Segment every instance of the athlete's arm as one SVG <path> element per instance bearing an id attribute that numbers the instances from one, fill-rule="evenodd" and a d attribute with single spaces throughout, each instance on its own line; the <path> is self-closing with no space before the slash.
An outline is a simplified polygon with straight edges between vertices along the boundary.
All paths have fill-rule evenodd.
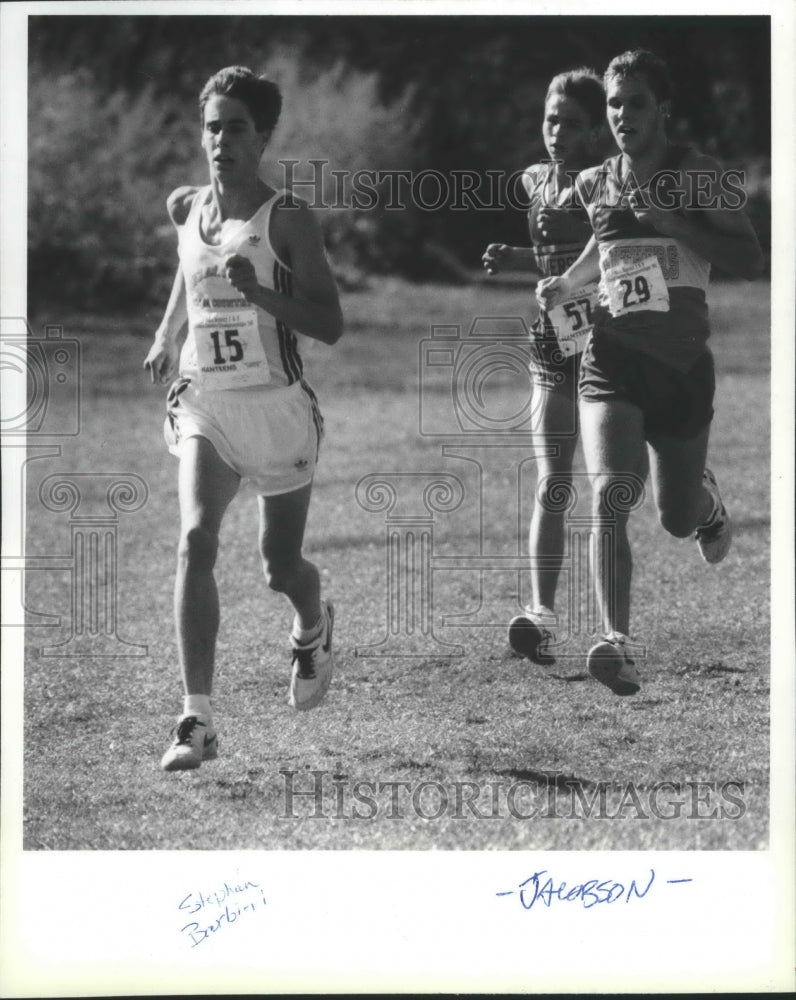
<path id="1" fill-rule="evenodd" d="M 501 244 L 489 244 L 482 258 L 482 263 L 488 274 L 492 275 L 502 271 L 529 271 L 533 273 L 540 273 L 534 256 L 532 247 L 518 247 Z M 543 176 L 538 165 L 532 165 L 524 170 L 521 179 L 527 196 L 531 202 Z"/>
<path id="2" fill-rule="evenodd" d="M 592 230 L 588 221 L 578 217 L 567 208 L 559 203 L 559 197 L 565 193 L 572 182 L 569 178 L 559 189 L 551 179 L 547 164 L 539 164 L 526 169 L 522 176 L 523 187 L 530 202 L 541 202 L 536 218 L 536 224 L 543 238 L 551 244 L 572 243 L 583 243 L 591 236 Z M 569 192 L 570 205 L 579 204 L 572 199 L 578 195 L 576 189 Z"/>
<path id="3" fill-rule="evenodd" d="M 235 254 L 225 260 L 226 275 L 231 284 L 250 301 L 293 329 L 328 344 L 334 344 L 343 333 L 343 320 L 336 284 L 325 253 L 320 226 L 304 201 L 295 199 L 292 205 L 274 209 L 270 236 L 277 252 L 291 267 L 293 282 L 293 296 L 288 296 L 258 284 L 251 260 Z"/>
<path id="4" fill-rule="evenodd" d="M 529 271 L 538 272 L 531 247 L 516 247 L 503 244 L 489 244 L 482 256 L 482 263 L 488 274 L 492 275 L 502 271 Z"/>
<path id="5" fill-rule="evenodd" d="M 638 219 L 653 226 L 664 235 L 679 240 L 710 263 L 726 273 L 751 280 L 760 276 L 764 267 L 764 258 L 755 232 L 747 216 L 738 208 L 726 207 L 727 193 L 720 185 L 721 167 L 712 157 L 696 154 L 683 169 L 683 179 L 691 204 L 685 206 L 684 213 L 668 211 L 656 206 L 644 207 L 637 196 L 631 198 L 629 204 Z M 737 200 L 739 191 L 729 193 Z"/>
<path id="6" fill-rule="evenodd" d="M 573 290 L 577 289 L 596 280 L 600 275 L 598 243 L 593 234 L 580 256 L 562 275 L 543 279 L 536 287 L 536 297 L 541 308 L 548 310 L 567 298 Z"/>
<path id="7" fill-rule="evenodd" d="M 187 310 L 184 280 L 181 267 L 178 266 L 164 317 L 155 334 L 154 341 L 143 364 L 144 369 L 149 370 L 153 384 L 168 382 L 174 375 L 178 365 L 180 352 L 187 330 Z"/>
<path id="8" fill-rule="evenodd" d="M 168 381 L 175 374 L 179 360 L 179 355 L 187 330 L 187 308 L 184 279 L 181 267 L 178 266 L 164 316 L 156 332 L 153 344 L 142 366 L 149 371 L 152 382 L 156 384 Z M 167 206 L 171 220 L 177 228 L 185 223 L 197 187 L 181 187 L 172 192 L 167 201 Z"/>
<path id="9" fill-rule="evenodd" d="M 572 213 L 563 207 L 549 206 L 543 206 L 537 216 L 537 224 L 543 238 L 553 244 L 572 243 L 581 243 L 589 239 L 592 233 L 592 228 L 588 221 L 574 217 Z"/>

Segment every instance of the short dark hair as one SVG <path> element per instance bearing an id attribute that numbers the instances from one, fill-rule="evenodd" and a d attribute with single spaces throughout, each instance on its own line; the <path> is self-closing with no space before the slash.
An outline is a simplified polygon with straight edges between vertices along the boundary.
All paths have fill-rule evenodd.
<path id="1" fill-rule="evenodd" d="M 263 76 L 257 77 L 248 67 L 232 66 L 220 70 L 211 77 L 204 86 L 199 96 L 199 106 L 202 123 L 206 102 L 213 96 L 226 96 L 240 100 L 249 110 L 258 132 L 271 132 L 277 123 L 282 107 L 282 96 L 277 84 Z"/>
<path id="2" fill-rule="evenodd" d="M 545 104 L 553 94 L 558 94 L 573 99 L 580 105 L 587 114 L 592 126 L 597 126 L 603 123 L 605 119 L 605 92 L 602 82 L 597 74 L 592 68 L 581 67 L 557 74 L 550 82 L 545 99 Z"/>
<path id="3" fill-rule="evenodd" d="M 642 49 L 635 49 L 623 53 L 612 60 L 606 70 L 604 76 L 606 86 L 611 78 L 617 77 L 622 78 L 643 77 L 655 96 L 656 100 L 660 103 L 671 98 L 673 89 L 668 67 L 662 59 L 648 50 Z"/>

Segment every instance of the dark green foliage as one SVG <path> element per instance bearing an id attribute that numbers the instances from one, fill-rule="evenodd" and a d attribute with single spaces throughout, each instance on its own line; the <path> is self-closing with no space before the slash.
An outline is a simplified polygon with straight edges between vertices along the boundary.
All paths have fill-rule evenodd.
<path id="1" fill-rule="evenodd" d="M 73 17 L 37 16 L 30 19 L 30 301 L 101 303 L 164 300 L 174 264 L 174 239 L 163 210 L 167 193 L 178 184 L 205 181 L 199 154 L 197 94 L 207 77 L 223 65 L 237 63 L 268 71 L 287 86 L 284 116 L 270 150 L 272 157 L 325 158 L 334 170 L 432 170 L 449 179 L 454 171 L 475 171 L 482 197 L 498 203 L 491 211 L 452 207 L 453 192 L 437 211 L 425 211 L 407 200 L 403 211 L 384 211 L 383 204 L 371 210 L 335 209 L 322 213 L 327 242 L 343 283 L 357 284 L 365 273 L 398 273 L 416 280 L 461 280 L 463 269 L 478 269 L 481 250 L 488 241 L 526 242 L 524 212 L 506 204 L 505 180 L 488 196 L 487 170 L 509 177 L 545 154 L 539 134 L 546 83 L 555 72 L 583 63 L 602 71 L 611 56 L 628 47 L 650 46 L 669 62 L 676 85 L 672 132 L 735 166 L 750 167 L 750 215 L 765 245 L 770 235 L 767 159 L 770 154 L 770 78 L 769 19 L 764 17 L 268 17 Z"/>
<path id="2" fill-rule="evenodd" d="M 174 239 L 165 209 L 165 198 L 173 187 L 202 177 L 195 167 L 198 139 L 196 127 L 189 129 L 171 100 L 156 97 L 150 88 L 133 96 L 121 91 L 101 95 L 87 73 L 76 73 L 52 78 L 32 74 L 29 92 L 29 299 L 33 305 L 41 301 L 128 304 L 167 294 L 168 267 L 173 271 Z"/>

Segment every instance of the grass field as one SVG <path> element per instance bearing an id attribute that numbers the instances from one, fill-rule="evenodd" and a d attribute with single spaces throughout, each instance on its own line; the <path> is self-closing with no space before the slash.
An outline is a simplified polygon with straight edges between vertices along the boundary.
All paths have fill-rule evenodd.
<path id="1" fill-rule="evenodd" d="M 222 601 L 214 706 L 221 756 L 194 772 L 166 776 L 157 767 L 181 702 L 170 606 L 177 536 L 176 465 L 162 443 L 164 390 L 150 387 L 140 367 L 158 316 L 110 317 L 39 316 L 33 326 L 56 322 L 81 343 L 81 432 L 59 440 L 61 455 L 29 462 L 26 554 L 54 559 L 70 555 L 70 511 L 49 511 L 38 497 L 42 481 L 55 473 L 81 473 L 86 502 L 77 516 L 103 504 L 104 473 L 132 473 L 144 479 L 149 493 L 141 510 L 118 514 L 118 637 L 147 647 L 141 657 L 71 657 L 42 654 L 71 635 L 71 586 L 68 566 L 28 573 L 27 609 L 61 616 L 61 626 L 28 628 L 25 677 L 24 844 L 27 849 L 628 849 L 755 849 L 767 844 L 769 732 L 769 285 L 715 285 L 711 291 L 713 347 L 717 363 L 717 402 L 710 458 L 737 529 L 734 547 L 721 567 L 706 568 L 691 541 L 672 540 L 659 528 L 649 501 L 631 518 L 634 550 L 633 633 L 647 647 L 640 695 L 619 700 L 586 676 L 583 663 L 590 636 L 569 621 L 572 636 L 554 668 L 544 669 L 512 656 L 500 626 L 516 609 L 516 572 L 434 571 L 433 612 L 435 636 L 463 648 L 463 655 L 356 656 L 356 649 L 381 641 L 388 627 L 384 513 L 364 510 L 355 497 L 356 484 L 368 474 L 419 472 L 457 476 L 465 490 L 458 510 L 434 514 L 434 557 L 519 553 L 534 482 L 532 462 L 521 466 L 519 519 L 514 451 L 491 448 L 488 483 L 466 456 L 442 453 L 443 440 L 418 434 L 418 346 L 436 323 L 469 327 L 476 316 L 523 316 L 529 293 L 515 285 L 445 288 L 386 281 L 344 299 L 347 333 L 334 349 L 318 345 L 307 358 L 309 377 L 321 397 L 327 428 L 305 545 L 337 607 L 335 683 L 323 708 L 297 714 L 287 708 L 289 611 L 281 598 L 266 591 L 256 551 L 256 507 L 252 494 L 241 493 L 225 520 L 217 575 Z M 600 794 L 605 808 L 585 815 L 571 806 Z M 285 799 L 288 783 L 296 790 L 324 789 L 323 798 Z M 481 627 L 444 623 L 445 616 L 477 613 Z M 515 811 L 489 803 L 513 786 Z M 658 801 L 663 819 L 649 811 L 650 794 L 664 782 Z M 426 402 L 445 408 L 450 398 L 438 387 Z M 376 802 L 376 809 L 353 797 L 355 786 Z M 56 392 L 51 407 L 68 405 Z"/>

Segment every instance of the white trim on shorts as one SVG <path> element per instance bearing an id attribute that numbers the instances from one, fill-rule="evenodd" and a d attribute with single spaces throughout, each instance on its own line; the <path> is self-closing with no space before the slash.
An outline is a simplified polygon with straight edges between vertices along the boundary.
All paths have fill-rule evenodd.
<path id="1" fill-rule="evenodd" d="M 310 484 L 313 479 L 323 431 L 323 422 L 314 392 L 303 379 L 288 386 L 229 391 L 205 391 L 188 379 L 181 377 L 176 380 L 168 393 L 164 437 L 171 453 L 180 458 L 182 442 L 193 437 L 204 437 L 212 444 L 222 461 L 263 496 L 274 496 L 292 492 Z"/>

